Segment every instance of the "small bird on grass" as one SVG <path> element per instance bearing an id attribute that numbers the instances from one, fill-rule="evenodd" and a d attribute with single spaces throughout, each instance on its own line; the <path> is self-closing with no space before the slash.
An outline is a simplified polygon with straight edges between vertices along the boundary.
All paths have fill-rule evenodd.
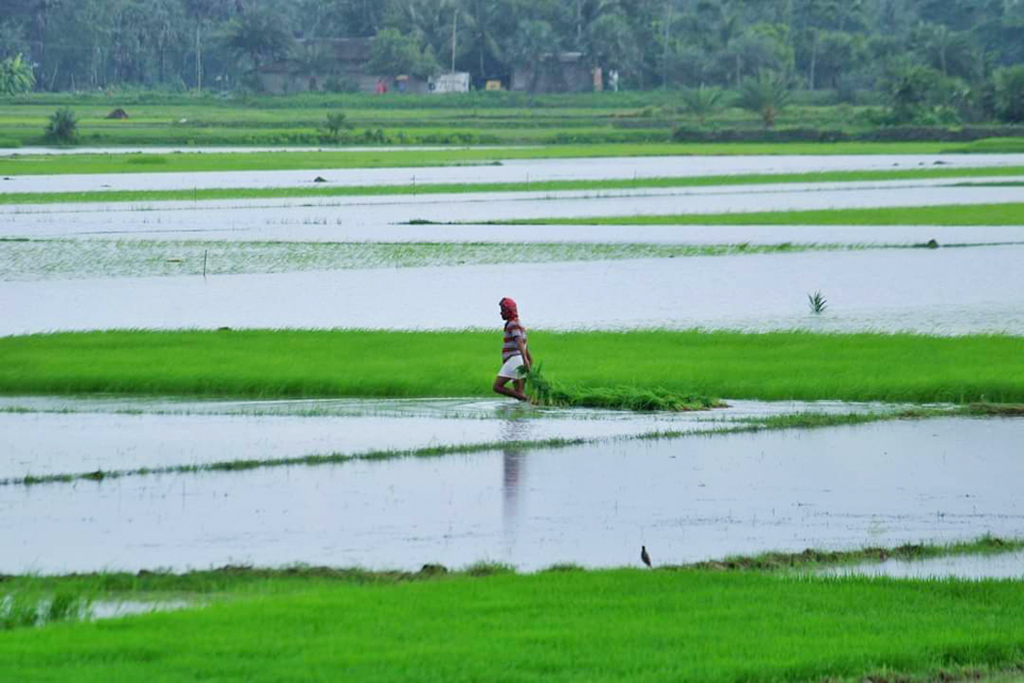
<path id="1" fill-rule="evenodd" d="M 644 564 L 648 567 L 652 567 L 652 564 L 650 556 L 647 551 L 645 546 L 642 546 L 641 553 L 641 559 Z"/>

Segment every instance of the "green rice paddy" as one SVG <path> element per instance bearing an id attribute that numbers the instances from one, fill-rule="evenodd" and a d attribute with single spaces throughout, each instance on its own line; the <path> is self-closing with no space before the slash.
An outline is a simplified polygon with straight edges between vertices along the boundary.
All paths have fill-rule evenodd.
<path id="1" fill-rule="evenodd" d="M 1024 679 L 1024 593 L 1021 581 L 899 580 L 815 576 L 810 569 L 865 560 L 1018 551 L 1024 543 L 985 537 L 969 544 L 737 556 L 680 567 L 588 571 L 566 564 L 528 576 L 486 562 L 454 573 L 430 564 L 417 573 L 298 566 L 270 569 L 235 567 L 199 572 L 0 577 L 0 679 L 15 681 L 339 680 L 494 681 L 875 681 Z M 328 99 L 314 103 L 295 98 L 249 106 L 219 106 L 212 98 L 135 104 L 77 95 L 82 134 L 92 144 L 318 144 L 324 113 L 345 105 L 359 136 L 367 130 L 394 144 L 534 144 L 533 148 L 41 156 L 0 158 L 0 176 L 81 173 L 201 172 L 500 164 L 505 159 L 718 154 L 877 154 L 1024 151 L 1024 139 L 984 140 L 972 143 L 684 144 L 665 143 L 674 125 L 690 123 L 662 93 L 653 107 L 625 98 L 546 100 L 496 108 L 426 106 L 428 100 Z M 1024 407 L 1024 338 L 1001 335 L 942 337 L 906 334 L 741 333 L 692 331 L 560 332 L 533 330 L 530 348 L 552 382 L 551 403 L 612 400 L 619 407 L 659 407 L 630 401 L 724 398 L 774 400 L 833 400 L 952 404 L 845 414 L 796 414 L 721 423 L 720 433 L 945 416 L 1020 415 Z M 501 338 L 498 329 L 413 332 L 334 330 L 107 331 L 0 337 L 0 394 L 144 397 L 490 397 Z M 868 248 L 862 245 L 435 244 L 49 240 L 0 240 L 0 280 L 253 273 L 340 269 L 709 256 Z M 232 199 L 490 192 L 630 190 L 723 185 L 1024 176 L 1024 167 L 957 169 L 935 167 L 863 172 L 465 185 L 282 188 L 230 190 L 2 194 L 0 204 Z M 570 224 L 1024 225 L 1024 202 L 999 205 L 519 221 Z M 411 457 L 435 457 L 491 450 L 494 442 L 394 451 L 211 462 L 33 476 L 0 481 L 7 491 L 28 496 L 19 486 L 68 483 L 99 488 L 108 479 Z M 180 611 L 93 622 L 80 620 L 77 607 L 97 598 L 140 600 L 182 599 L 194 605 Z M 0 107 L 0 144 L 33 144 L 55 102 L 30 100 Z M 821 126 L 816 117 L 859 116 L 858 112 L 792 107 L 779 124 Z M 555 448 L 590 443 L 583 438 L 500 444 L 504 447 Z M 719 115 L 738 127 L 759 125 L 754 115 L 730 110 Z M 130 121 L 105 121 L 106 111 L 123 103 L 131 113 Z M 659 431 L 630 438 L 672 438 L 681 434 Z M 635 564 L 638 549 L 630 549 L 620 564 Z M 621 141 L 616 144 L 570 144 L 574 141 Z"/>
<path id="2" fill-rule="evenodd" d="M 838 680 L 905 680 L 908 675 L 939 677 L 1008 673 L 1024 667 L 1024 595 L 1018 582 L 797 578 L 757 572 L 613 570 L 597 571 L 561 570 L 522 576 L 484 566 L 461 575 L 430 574 L 433 578 L 415 581 L 356 572 L 350 574 L 297 570 L 293 575 L 229 570 L 219 582 L 229 590 L 197 608 L 90 623 L 58 623 L 42 628 L 23 628 L 0 634 L 0 669 L 13 680 L 142 681 L 192 679 L 198 671 L 211 680 L 283 681 L 288 680 L 566 680 L 797 681 Z M 173 585 L 174 580 L 152 575 L 125 578 L 128 584 Z"/>
<path id="3" fill-rule="evenodd" d="M 537 225 L 812 225 L 855 225 L 1000 226 L 1005 225 L 1024 226 L 1024 203 L 1002 203 L 941 206 L 873 208 L 863 209 L 836 209 L 766 212 L 702 213 L 642 216 L 614 216 L 559 218 L 521 219 L 490 222 L 492 224 Z"/>
<path id="4" fill-rule="evenodd" d="M 0 394 L 93 394 L 248 397 L 451 397 L 488 395 L 497 366 L 500 331 L 399 332 L 359 330 L 307 331 L 117 331 L 0 337 Z M 620 386 L 735 399 L 885 401 L 895 402 L 1024 403 L 1024 338 L 996 335 L 946 337 L 900 334 L 821 334 L 798 332 L 754 334 L 691 331 L 559 332 L 536 330 L 531 333 L 531 351 L 551 380 L 588 388 Z"/>

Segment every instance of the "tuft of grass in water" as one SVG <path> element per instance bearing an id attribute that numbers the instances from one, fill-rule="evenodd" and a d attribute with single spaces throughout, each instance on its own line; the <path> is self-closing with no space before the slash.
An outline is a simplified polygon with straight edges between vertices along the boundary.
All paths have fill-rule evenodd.
<path id="1" fill-rule="evenodd" d="M 726 403 L 704 396 L 684 395 L 657 388 L 643 388 L 624 386 L 608 388 L 560 385 L 551 382 L 542 373 L 542 363 L 536 363 L 526 375 L 527 388 L 531 397 L 539 406 L 582 407 L 627 410 L 644 412 L 661 411 L 682 412 L 727 407 Z"/>
<path id="2" fill-rule="evenodd" d="M 817 314 L 823 313 L 827 308 L 827 302 L 823 294 L 819 290 L 807 295 L 809 307 L 812 313 Z"/>
<path id="3" fill-rule="evenodd" d="M 35 626 L 39 620 L 39 601 L 33 597 L 28 597 L 18 594 L 9 594 L 0 598 L 0 631 Z"/>
<path id="4" fill-rule="evenodd" d="M 27 585 L 28 590 L 14 591 L 5 593 L 0 592 L 0 631 L 6 631 L 63 622 L 78 621 L 88 613 L 89 599 L 78 593 L 64 588 L 58 588 L 54 594 L 48 597 L 42 594 L 36 588 L 31 580 Z"/>

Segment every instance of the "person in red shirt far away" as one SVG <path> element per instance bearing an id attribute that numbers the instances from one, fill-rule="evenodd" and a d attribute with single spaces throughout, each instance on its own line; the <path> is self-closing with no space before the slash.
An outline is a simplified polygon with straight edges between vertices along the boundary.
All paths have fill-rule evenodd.
<path id="1" fill-rule="evenodd" d="M 524 394 L 525 374 L 520 368 L 524 368 L 527 373 L 531 370 L 532 360 L 527 344 L 527 331 L 520 322 L 515 301 L 506 297 L 499 302 L 501 317 L 505 320 L 502 353 L 503 364 L 496 377 L 493 388 L 496 393 L 515 398 L 528 403 L 529 397 Z M 513 384 L 512 389 L 506 386 L 510 380 Z"/>

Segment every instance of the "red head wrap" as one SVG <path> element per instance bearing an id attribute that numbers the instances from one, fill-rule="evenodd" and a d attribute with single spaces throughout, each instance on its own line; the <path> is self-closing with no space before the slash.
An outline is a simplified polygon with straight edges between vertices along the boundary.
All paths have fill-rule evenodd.
<path id="1" fill-rule="evenodd" d="M 516 319 L 518 318 L 518 314 L 516 302 L 512 298 L 504 297 L 499 303 L 502 318 L 507 321 Z"/>

